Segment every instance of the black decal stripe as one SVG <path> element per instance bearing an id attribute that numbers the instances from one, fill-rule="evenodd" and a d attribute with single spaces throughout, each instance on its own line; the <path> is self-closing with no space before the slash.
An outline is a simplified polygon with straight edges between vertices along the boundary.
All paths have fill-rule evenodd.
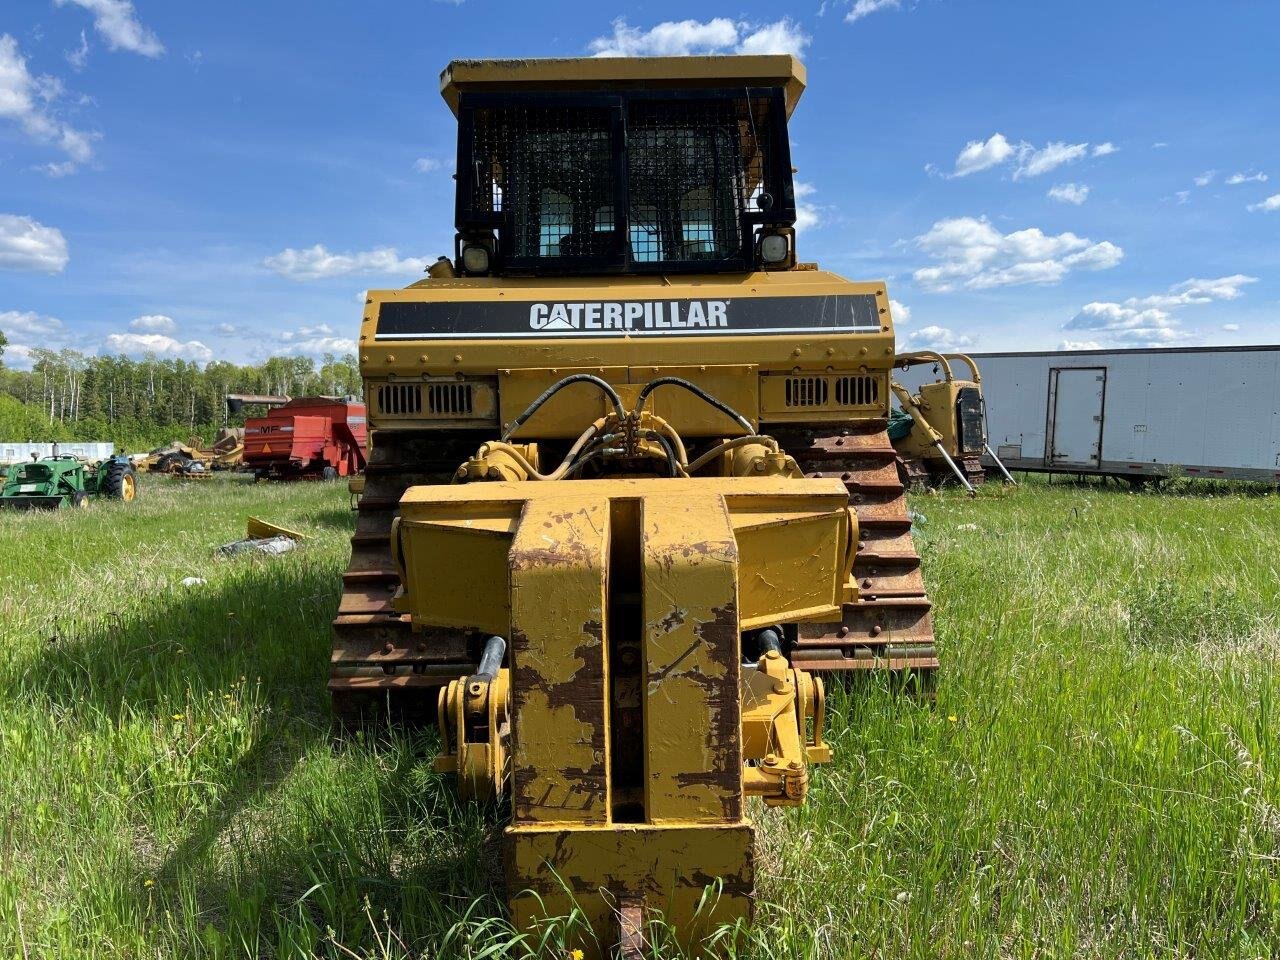
<path id="1" fill-rule="evenodd" d="M 676 303 L 681 321 L 688 321 L 691 303 L 696 302 L 704 307 L 703 316 L 710 316 L 708 304 L 725 302 L 727 323 L 722 327 L 645 327 L 643 317 L 630 329 L 604 329 L 568 328 L 559 324 L 551 328 L 531 329 L 529 308 L 539 303 L 551 308 L 557 303 L 580 303 L 584 301 L 531 300 L 511 302 L 393 302 L 381 304 L 376 340 L 527 338 L 532 339 L 570 339 L 586 337 L 749 335 L 754 334 L 787 334 L 802 331 L 826 334 L 879 332 L 881 322 L 874 294 L 841 294 L 835 295 L 782 297 L 739 297 L 668 300 L 649 299 L 625 301 L 602 299 L 597 303 L 663 303 L 661 315 L 669 320 L 671 312 L 667 304 Z"/>

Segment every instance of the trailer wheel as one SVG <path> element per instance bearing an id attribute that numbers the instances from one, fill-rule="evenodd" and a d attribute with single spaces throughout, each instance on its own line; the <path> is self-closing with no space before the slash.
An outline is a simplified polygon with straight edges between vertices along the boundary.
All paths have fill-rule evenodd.
<path id="1" fill-rule="evenodd" d="M 108 468 L 103 482 L 102 493 L 111 498 L 127 502 L 132 502 L 137 498 L 138 488 L 136 472 L 132 464 L 120 462 L 114 462 Z"/>
<path id="2" fill-rule="evenodd" d="M 339 475 L 337 469 L 331 465 L 327 465 L 323 468 L 322 475 L 323 479 L 327 481 L 332 481 L 337 479 Z"/>
<path id="3" fill-rule="evenodd" d="M 72 493 L 70 502 L 73 507 L 79 509 L 87 509 L 89 505 L 89 496 L 84 490 L 77 490 Z"/>

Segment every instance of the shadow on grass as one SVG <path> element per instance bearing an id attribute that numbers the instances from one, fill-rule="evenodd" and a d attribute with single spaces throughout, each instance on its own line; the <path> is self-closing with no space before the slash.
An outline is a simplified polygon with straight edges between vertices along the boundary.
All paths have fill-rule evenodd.
<path id="1" fill-rule="evenodd" d="M 349 949 L 375 948 L 378 927 L 395 929 L 409 942 L 435 943 L 480 898 L 487 898 L 486 912 L 498 913 L 491 842 L 497 821 L 456 798 L 451 785 L 430 767 L 436 744 L 435 732 L 332 739 L 326 688 L 330 627 L 340 585 L 334 571 L 301 555 L 284 558 L 237 560 L 216 582 L 189 589 L 177 587 L 146 597 L 121 597 L 118 611 L 93 621 L 62 620 L 48 625 L 43 644 L 14 669 L 12 689 L 1 694 L 48 703 L 51 712 L 80 718 L 87 728 L 138 726 L 162 729 L 171 713 L 215 717 L 231 691 L 246 701 L 236 716 L 249 726 L 248 734 L 200 771 L 201 783 L 178 808 L 156 811 L 159 795 L 190 787 L 156 780 L 130 827 L 161 854 L 152 893 L 139 892 L 134 915 L 145 916 L 153 937 L 185 956 L 219 955 L 218 942 L 247 946 L 254 955 L 316 955 L 330 930 Z M 153 755 L 170 747 L 158 736 L 142 750 Z"/>
<path id="2" fill-rule="evenodd" d="M 311 523 L 317 526 L 346 531 L 354 531 L 355 525 L 356 513 L 347 506 L 319 510 L 307 515 L 306 519 Z"/>

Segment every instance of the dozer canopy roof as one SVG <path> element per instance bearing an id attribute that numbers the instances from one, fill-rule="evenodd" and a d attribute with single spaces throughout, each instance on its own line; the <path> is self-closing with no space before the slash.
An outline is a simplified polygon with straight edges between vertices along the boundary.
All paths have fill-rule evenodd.
<path id="1" fill-rule="evenodd" d="M 460 93 L 467 92 L 652 90 L 680 90 L 749 87 L 780 87 L 784 90 L 788 117 L 793 110 L 806 84 L 806 68 L 791 55 L 754 55 L 746 56 L 696 56 L 631 58 L 615 57 L 487 60 L 454 60 L 441 73 L 441 94 L 456 116 Z"/>

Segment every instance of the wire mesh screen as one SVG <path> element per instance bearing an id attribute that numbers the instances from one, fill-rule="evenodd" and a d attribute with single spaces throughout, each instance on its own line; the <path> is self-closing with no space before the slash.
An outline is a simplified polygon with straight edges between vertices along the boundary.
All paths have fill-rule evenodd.
<path id="1" fill-rule="evenodd" d="M 470 112 L 469 170 L 461 185 L 459 227 L 498 225 L 501 252 L 526 267 L 563 260 L 610 265 L 672 265 L 744 260 L 750 256 L 753 223 L 790 220 L 776 217 L 782 190 L 790 191 L 790 158 L 773 155 L 778 148 L 785 152 L 785 119 L 771 90 L 753 96 L 745 90 L 700 96 L 616 94 L 607 98 L 512 96 L 499 103 L 477 104 Z"/>
<path id="2" fill-rule="evenodd" d="M 743 244 L 741 215 L 746 211 L 762 179 L 761 137 L 767 127 L 767 111 L 751 109 L 746 97 L 736 100 L 658 100 L 633 102 L 627 118 L 628 144 L 629 235 L 631 258 L 637 262 L 719 260 L 739 256 Z"/>
<path id="3" fill-rule="evenodd" d="M 616 246 L 612 212 L 616 189 L 610 110 L 603 108 L 569 108 L 537 105 L 512 105 L 475 111 L 473 161 L 477 167 L 471 200 L 473 210 L 509 215 L 512 255 L 522 258 L 603 256 Z"/>

